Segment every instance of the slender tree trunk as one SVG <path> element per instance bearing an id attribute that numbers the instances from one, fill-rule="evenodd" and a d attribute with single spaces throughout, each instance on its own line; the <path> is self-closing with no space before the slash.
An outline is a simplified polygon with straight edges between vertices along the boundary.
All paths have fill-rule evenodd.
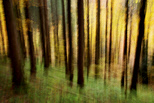
<path id="1" fill-rule="evenodd" d="M 91 50 L 90 41 L 90 37 L 89 24 L 89 0 L 87 0 L 87 47 L 88 51 L 87 56 L 87 79 L 89 76 L 90 69 L 91 61 L 91 52 L 90 54 Z"/>
<path id="2" fill-rule="evenodd" d="M 25 82 L 26 84 L 24 77 L 23 62 L 22 58 L 20 57 L 22 56 L 21 51 L 19 40 L 18 33 L 16 29 L 15 17 L 14 14 L 13 9 L 12 0 L 3 0 L 4 9 L 6 24 L 8 38 L 9 50 L 12 67 L 12 86 L 16 88 L 22 87 L 25 86 Z"/>
<path id="3" fill-rule="evenodd" d="M 113 7 L 113 0 L 111 0 L 111 12 L 110 25 L 110 35 L 109 48 L 109 78 L 110 80 L 110 76 L 111 72 L 110 74 L 111 68 L 111 54 L 112 50 L 111 52 L 112 48 L 112 25 L 113 13 L 113 9 L 112 11 Z"/>
<path id="4" fill-rule="evenodd" d="M 49 27 L 48 21 L 49 23 L 48 18 L 48 13 L 47 4 L 47 0 L 44 0 L 44 9 L 45 23 L 45 32 L 46 30 L 45 39 L 45 43 L 46 41 L 45 45 L 46 49 L 45 47 L 46 51 L 46 56 L 48 56 L 44 59 L 46 59 L 45 62 L 45 68 L 48 68 L 51 62 L 51 54 L 50 41 Z"/>
<path id="5" fill-rule="evenodd" d="M 95 78 L 96 80 L 99 76 L 99 69 L 100 55 L 100 0 L 97 0 L 97 14 L 96 27 L 96 43 L 95 56 Z"/>
<path id="6" fill-rule="evenodd" d="M 15 7 L 16 14 L 17 20 L 17 31 L 18 29 L 20 44 L 21 42 L 22 55 L 25 60 L 26 57 L 26 49 L 24 36 L 23 32 L 22 21 L 20 9 L 19 1 L 17 2 L 16 0 Z"/>
<path id="7" fill-rule="evenodd" d="M 149 22 L 148 26 L 147 35 L 147 39 L 143 39 L 143 46 L 142 59 L 143 57 L 142 62 L 142 83 L 148 85 L 148 72 L 147 74 L 148 70 L 148 44 L 149 32 L 150 26 L 150 22 Z M 152 21 L 151 20 L 151 16 L 150 14 L 149 21 Z"/>
<path id="8" fill-rule="evenodd" d="M 106 0 L 106 23 L 105 36 L 105 66 L 104 77 L 104 81 L 106 84 L 106 79 L 107 65 L 107 41 L 108 27 L 108 0 Z"/>
<path id="9" fill-rule="evenodd" d="M 41 38 L 42 50 L 42 57 L 45 63 L 46 58 L 45 60 L 46 55 L 45 57 L 46 54 L 45 45 L 45 33 L 46 35 L 45 27 L 45 23 L 44 25 L 45 20 L 44 11 L 43 0 L 38 0 L 39 4 L 39 9 L 40 23 L 40 34 Z"/>
<path id="10" fill-rule="evenodd" d="M 125 72 L 127 72 L 127 61 L 126 63 L 127 59 L 127 34 L 128 20 L 128 0 L 126 0 L 125 8 L 126 10 L 125 23 L 125 29 L 124 42 L 124 46 L 123 59 L 123 68 L 121 82 L 121 86 L 123 89 L 124 85 L 124 76 Z M 126 73 L 126 74 L 127 74 L 128 73 Z M 127 83 L 126 82 L 126 84 L 127 84 Z"/>
<path id="11" fill-rule="evenodd" d="M 62 0 L 62 9 L 63 19 L 62 17 L 63 21 L 63 38 L 64 52 L 64 56 L 65 62 L 64 60 L 65 64 L 65 69 L 66 67 L 65 72 L 67 78 L 69 73 L 69 72 L 68 68 L 69 70 L 67 62 L 67 51 L 66 38 L 66 33 L 65 20 L 65 7 L 64 0 Z"/>
<path id="12" fill-rule="evenodd" d="M 145 23 L 144 25 L 146 12 L 147 0 L 141 0 L 141 5 L 140 14 L 139 29 L 139 35 L 138 36 L 136 49 L 135 60 L 133 74 L 131 84 L 130 90 L 133 91 L 135 90 L 136 92 L 137 88 L 137 80 L 138 76 L 139 64 L 141 49 L 142 40 L 144 36 Z"/>
<path id="13" fill-rule="evenodd" d="M 83 69 L 84 65 L 84 11 L 83 4 L 83 0 L 78 0 L 78 26 L 79 30 L 78 35 L 78 85 L 82 88 L 84 85 Z"/>
<path id="14" fill-rule="evenodd" d="M 141 72 L 142 76 L 142 83 L 144 84 L 148 84 L 148 80 L 147 69 L 147 59 L 148 49 L 147 45 L 148 46 L 147 42 L 148 40 L 143 39 L 143 43 L 142 41 L 143 45 L 142 43 L 143 47 L 142 52 L 143 50 L 142 55 L 142 65 L 141 70 L 142 68 Z"/>
<path id="15" fill-rule="evenodd" d="M 32 74 L 35 78 L 36 74 L 36 59 L 35 55 L 34 51 L 35 53 L 34 49 L 33 36 L 32 29 L 30 21 L 30 17 L 29 6 L 29 1 L 25 1 L 25 7 L 26 5 L 25 10 L 26 22 L 28 30 L 27 31 L 29 46 L 29 52 L 31 63 L 31 68 L 30 72 L 31 70 L 31 76 Z"/>
<path id="16" fill-rule="evenodd" d="M 72 30 L 71 23 L 71 0 L 68 0 L 68 5 L 67 3 L 68 9 L 67 7 L 68 11 L 68 27 L 69 31 L 68 29 L 69 39 L 69 68 L 70 78 L 69 78 L 72 86 L 73 78 L 73 50 L 72 37 L 72 32 L 71 28 Z"/>

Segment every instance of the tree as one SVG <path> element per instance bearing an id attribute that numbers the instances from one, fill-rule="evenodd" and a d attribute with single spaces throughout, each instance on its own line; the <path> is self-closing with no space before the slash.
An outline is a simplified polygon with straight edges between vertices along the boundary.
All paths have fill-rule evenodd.
<path id="1" fill-rule="evenodd" d="M 23 61 L 21 57 L 22 55 L 21 48 L 18 37 L 18 33 L 16 29 L 16 22 L 13 10 L 12 0 L 3 0 L 4 9 L 6 24 L 8 38 L 9 50 L 12 68 L 12 85 L 14 88 L 25 87 L 26 82 L 25 81 L 24 74 L 23 65 Z"/>
<path id="2" fill-rule="evenodd" d="M 48 21 L 49 23 L 48 18 L 48 13 L 47 4 L 47 0 L 44 0 L 44 11 L 45 23 L 44 21 L 45 25 L 45 32 L 46 30 L 45 34 L 46 32 L 45 36 L 45 40 L 46 44 L 45 42 L 46 47 L 45 45 L 46 49 L 45 47 L 46 50 L 45 51 L 46 55 L 44 56 L 46 56 L 45 61 L 45 68 L 48 68 L 51 62 L 51 54 L 50 41 L 49 27 Z"/>
<path id="3" fill-rule="evenodd" d="M 40 33 L 42 48 L 42 57 L 44 60 L 45 61 L 47 56 L 44 55 L 46 55 L 45 44 L 45 35 L 46 33 L 45 28 L 45 23 L 44 25 L 45 20 L 44 11 L 43 0 L 38 0 L 39 4 L 39 12 L 40 16 L 39 14 L 40 18 L 40 25 L 41 23 L 40 28 Z"/>
<path id="4" fill-rule="evenodd" d="M 137 79 L 138 77 L 139 63 L 141 51 L 141 46 L 144 35 L 145 27 L 144 21 L 145 23 L 146 8 L 147 4 L 147 0 L 141 0 L 141 6 L 139 16 L 140 17 L 139 24 L 139 33 L 137 41 L 136 51 L 135 55 L 135 59 L 133 74 L 131 84 L 130 90 L 133 91 L 135 90 L 136 92 L 137 88 Z"/>
<path id="5" fill-rule="evenodd" d="M 91 52 L 90 39 L 90 35 L 89 31 L 90 33 L 89 26 L 89 0 L 87 0 L 87 50 L 88 48 L 87 55 L 87 79 L 89 76 L 89 74 L 91 62 Z"/>
<path id="6" fill-rule="evenodd" d="M 84 85 L 83 69 L 84 65 L 84 11 L 83 4 L 83 0 L 78 0 L 78 31 L 79 29 L 78 36 L 78 83 L 80 87 L 83 87 Z"/>
<path id="7" fill-rule="evenodd" d="M 67 56 L 67 51 L 66 38 L 66 33 L 65 20 L 65 11 L 64 0 L 62 0 L 62 12 L 63 18 L 62 16 L 63 20 L 63 37 L 64 51 L 64 56 L 65 60 L 64 63 L 65 61 L 65 65 L 66 71 L 65 69 L 66 76 L 68 76 L 69 70 L 68 69 Z"/>
<path id="8" fill-rule="evenodd" d="M 69 40 L 69 71 L 70 77 L 69 78 L 72 86 L 73 78 L 73 50 L 72 37 L 72 32 L 71 28 L 72 30 L 71 23 L 71 0 L 68 0 L 67 4 L 68 2 L 67 6 L 68 6 L 67 10 L 68 8 L 68 30 L 69 28 L 68 32 L 69 36 L 68 34 Z"/>
<path id="9" fill-rule="evenodd" d="M 104 81 L 106 84 L 106 79 L 107 65 L 107 40 L 108 26 L 108 0 L 106 0 L 106 22 L 105 35 L 105 66 L 104 77 Z"/>
<path id="10" fill-rule="evenodd" d="M 22 23 L 22 19 L 20 9 L 19 1 L 14 1 L 15 3 L 15 7 L 17 22 L 17 29 L 19 36 L 20 44 L 21 42 L 22 55 L 25 60 L 26 57 L 26 49 L 24 36 L 23 31 Z"/>
<path id="11" fill-rule="evenodd" d="M 39 6 L 40 20 L 41 27 L 39 28 L 41 28 L 40 32 L 41 36 L 42 48 L 43 53 L 42 53 L 43 55 L 42 56 L 44 60 L 44 67 L 47 68 L 49 67 L 51 60 L 51 55 L 50 42 L 49 27 L 48 21 L 47 6 L 47 1 L 45 0 L 46 1 L 42 0 L 39 0 Z"/>
<path id="12" fill-rule="evenodd" d="M 147 69 L 148 65 L 147 66 L 148 57 L 147 59 L 148 55 L 148 37 L 145 41 L 144 37 L 142 43 L 143 46 L 141 47 L 143 47 L 142 52 L 142 65 L 141 69 L 142 81 L 143 84 L 148 84 L 148 78 L 147 71 L 148 67 Z"/>
<path id="13" fill-rule="evenodd" d="M 111 57 L 112 43 L 112 26 L 113 12 L 113 0 L 111 0 L 111 11 L 110 24 L 110 35 L 109 48 L 109 78 L 110 80 L 110 76 L 111 64 Z"/>
<path id="14" fill-rule="evenodd" d="M 97 14 L 96 27 L 96 43 L 95 56 L 95 79 L 97 79 L 99 75 L 99 67 L 100 53 L 100 0 L 97 0 Z"/>
<path id="15" fill-rule="evenodd" d="M 31 70 L 31 76 L 32 74 L 35 78 L 36 74 L 36 59 L 34 51 L 34 49 L 33 36 L 32 29 L 30 21 L 30 17 L 29 6 L 29 1 L 25 0 L 25 7 L 26 5 L 25 10 L 26 23 L 27 27 L 27 31 L 29 46 L 29 52 L 31 64 L 31 68 L 30 72 Z"/>
<path id="16" fill-rule="evenodd" d="M 124 47 L 123 60 L 123 68 L 121 82 L 121 86 L 123 89 L 124 85 L 124 73 L 126 78 L 125 79 L 126 86 L 125 91 L 125 95 L 127 95 L 127 35 L 128 21 L 128 10 L 129 12 L 128 4 L 128 0 L 126 0 L 125 7 L 126 10 L 125 23 L 126 21 L 125 25 L 125 29 L 124 42 Z"/>

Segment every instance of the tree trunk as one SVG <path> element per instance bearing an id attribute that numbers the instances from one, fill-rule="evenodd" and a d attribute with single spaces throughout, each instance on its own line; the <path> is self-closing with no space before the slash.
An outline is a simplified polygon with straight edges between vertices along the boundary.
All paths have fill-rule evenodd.
<path id="1" fill-rule="evenodd" d="M 111 12 L 110 25 L 110 35 L 109 48 L 109 70 L 108 68 L 109 72 L 109 78 L 110 80 L 110 76 L 111 66 L 111 57 L 112 43 L 112 25 L 113 13 L 113 9 L 112 11 L 113 7 L 113 0 L 111 0 Z"/>
<path id="2" fill-rule="evenodd" d="M 46 53 L 45 46 L 45 33 L 46 35 L 45 27 L 45 23 L 44 25 L 45 20 L 44 11 L 43 0 L 38 0 L 39 4 L 39 12 L 40 16 L 39 14 L 40 18 L 40 34 L 41 38 L 42 50 L 42 59 L 43 57 L 45 63 L 46 58 L 45 60 L 46 55 L 45 57 Z"/>
<path id="3" fill-rule="evenodd" d="M 26 49 L 24 36 L 23 32 L 22 21 L 20 9 L 19 1 L 16 1 L 15 6 L 16 15 L 17 19 L 17 31 L 18 29 L 20 44 L 21 42 L 22 55 L 25 60 L 26 56 Z"/>
<path id="4" fill-rule="evenodd" d="M 147 40 L 143 39 L 143 46 L 142 59 L 143 57 L 142 62 L 142 83 L 148 85 L 148 72 L 147 74 L 148 70 L 148 44 L 149 32 L 150 26 L 150 22 L 149 22 L 148 26 L 147 35 L 147 39 L 145 39 Z M 152 21 L 151 20 L 151 16 L 150 14 L 149 21 Z"/>
<path id="5" fill-rule="evenodd" d="M 31 71 L 30 69 L 31 75 L 33 75 L 35 78 L 36 74 L 36 59 L 34 51 L 34 49 L 33 36 L 32 29 L 30 21 L 30 17 L 29 6 L 29 1 L 25 1 L 25 7 L 26 5 L 25 9 L 26 23 L 28 30 L 27 31 L 29 46 L 29 52 L 31 63 Z"/>
<path id="6" fill-rule="evenodd" d="M 147 63 L 148 49 L 148 42 L 147 44 L 148 40 L 143 39 L 143 40 L 142 44 L 143 42 L 142 46 L 143 44 L 143 48 L 142 51 L 143 49 L 142 56 L 142 65 L 141 70 L 142 68 L 141 72 L 142 76 L 142 83 L 144 84 L 148 84 L 148 80 L 147 69 Z"/>
<path id="7" fill-rule="evenodd" d="M 84 11 L 83 4 L 83 0 L 78 0 L 78 30 L 79 28 L 78 37 L 78 83 L 81 88 L 84 86 L 84 79 L 83 74 L 84 60 Z"/>
<path id="8" fill-rule="evenodd" d="M 124 85 L 124 77 L 125 71 L 127 76 L 127 34 L 128 20 L 128 0 L 126 0 L 125 8 L 126 9 L 126 13 L 125 17 L 126 15 L 125 20 L 125 29 L 124 42 L 124 46 L 123 50 L 124 48 L 123 57 L 123 68 L 121 82 L 121 86 L 123 89 Z M 127 77 L 126 76 L 126 78 L 127 78 Z M 127 84 L 127 83 L 126 82 L 126 84 Z"/>
<path id="9" fill-rule="evenodd" d="M 145 20 L 146 8 L 147 4 L 147 0 L 141 0 L 141 5 L 140 14 L 139 29 L 139 35 L 138 36 L 136 49 L 135 60 L 133 74 L 131 84 L 130 90 L 133 91 L 135 90 L 136 92 L 137 88 L 137 80 L 138 76 L 139 64 L 140 57 L 141 49 L 142 40 L 144 36 L 144 32 L 145 24 L 144 25 Z"/>
<path id="10" fill-rule="evenodd" d="M 48 21 L 49 23 L 48 18 L 48 13 L 47 4 L 47 0 L 44 0 L 44 9 L 45 23 L 44 21 L 45 25 L 45 32 L 46 30 L 45 38 L 45 45 L 46 49 L 45 47 L 46 51 L 45 49 L 46 53 L 45 51 L 46 54 L 45 63 L 45 68 L 48 68 L 51 62 L 51 54 L 50 41 L 49 27 Z"/>
<path id="11" fill-rule="evenodd" d="M 67 7 L 68 11 L 68 27 L 69 31 L 68 29 L 69 39 L 69 67 L 70 79 L 69 77 L 71 84 L 70 84 L 72 87 L 73 77 L 73 50 L 72 37 L 72 32 L 71 28 L 72 30 L 71 23 L 71 0 L 68 0 L 68 5 L 67 3 L 68 9 Z"/>
<path id="12" fill-rule="evenodd" d="M 68 68 L 69 70 L 67 60 L 67 51 L 66 38 L 66 33 L 65 20 L 65 7 L 64 0 L 62 0 L 62 10 L 63 18 L 62 16 L 63 22 L 63 38 L 64 52 L 64 56 L 65 62 L 64 60 L 65 64 L 65 69 L 66 67 L 65 72 L 67 78 L 69 73 L 69 72 Z"/>
<path id="13" fill-rule="evenodd" d="M 95 56 L 95 78 L 96 80 L 99 76 L 99 69 L 100 55 L 100 0 L 97 0 L 97 14 L 96 27 L 96 43 Z"/>
<path id="14" fill-rule="evenodd" d="M 105 66 L 104 77 L 104 81 L 106 84 L 106 79 L 107 65 L 107 41 L 108 27 L 108 0 L 106 0 L 106 23 L 105 36 Z"/>
<path id="15" fill-rule="evenodd" d="M 87 0 L 87 51 L 88 49 L 87 53 L 88 51 L 87 56 L 87 79 L 89 76 L 90 69 L 91 61 L 91 52 L 90 39 L 90 35 L 89 31 L 90 33 L 89 28 L 89 0 Z"/>
<path id="16" fill-rule="evenodd" d="M 3 0 L 4 9 L 6 24 L 7 31 L 8 37 L 9 50 L 12 67 L 12 86 L 16 88 L 22 87 L 25 86 L 25 82 L 26 84 L 24 77 L 23 63 L 21 51 L 19 40 L 18 33 L 16 29 L 15 17 L 14 14 L 13 9 L 12 0 Z"/>

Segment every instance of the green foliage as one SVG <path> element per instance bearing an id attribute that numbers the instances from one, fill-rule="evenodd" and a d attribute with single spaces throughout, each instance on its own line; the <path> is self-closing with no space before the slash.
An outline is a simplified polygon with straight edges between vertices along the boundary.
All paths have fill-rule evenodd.
<path id="1" fill-rule="evenodd" d="M 111 82 L 104 85 L 104 81 L 101 79 L 97 79 L 99 80 L 95 81 L 94 77 L 89 77 L 88 81 L 85 74 L 85 86 L 82 90 L 78 87 L 77 82 L 77 69 L 74 70 L 74 78 L 73 87 L 68 87 L 69 81 L 65 79 L 65 68 L 61 67 L 58 68 L 52 67 L 49 68 L 48 75 L 45 76 L 44 69 L 42 64 L 37 64 L 37 74 L 36 79 L 34 79 L 30 78 L 30 72 L 29 74 L 30 68 L 29 70 L 30 66 L 29 62 L 26 62 L 25 67 L 25 73 L 28 85 L 28 90 L 27 94 L 23 94 L 15 95 L 13 94 L 11 88 L 11 76 L 10 69 L 8 66 L 4 66 L 0 65 L 0 83 L 1 81 L 0 88 L 0 103 L 5 102 L 26 103 L 78 103 L 114 103 L 118 102 L 123 103 L 123 102 L 134 103 L 153 103 L 154 101 L 154 95 L 153 91 L 150 87 L 148 88 L 144 86 L 139 85 L 138 89 L 137 96 L 130 96 L 129 91 L 127 99 L 125 99 L 124 91 L 121 90 L 120 85 L 117 85 L 117 81 L 115 79 L 111 79 Z M 85 73 L 86 75 L 86 70 Z"/>

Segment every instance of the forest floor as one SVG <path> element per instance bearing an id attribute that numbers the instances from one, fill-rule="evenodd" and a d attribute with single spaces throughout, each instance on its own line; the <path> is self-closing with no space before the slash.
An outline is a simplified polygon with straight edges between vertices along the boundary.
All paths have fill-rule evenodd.
<path id="1" fill-rule="evenodd" d="M 30 75 L 29 63 L 25 63 L 25 74 L 28 85 L 27 93 L 23 94 L 19 94 L 17 95 L 13 94 L 13 90 L 11 88 L 11 71 L 10 67 L 3 64 L 0 65 L 0 103 L 154 103 L 154 91 L 151 87 L 147 87 L 140 85 L 138 86 L 137 97 L 135 96 L 130 96 L 128 91 L 127 99 L 125 98 L 124 91 L 121 90 L 119 80 L 112 78 L 109 83 L 108 81 L 105 87 L 104 82 L 101 78 L 96 81 L 93 76 L 92 72 L 88 80 L 85 73 L 85 86 L 82 90 L 78 87 L 77 82 L 77 71 L 75 68 L 74 73 L 74 77 L 73 86 L 71 87 L 68 85 L 69 81 L 65 79 L 65 70 L 63 67 L 59 67 L 55 68 L 56 67 L 50 67 L 48 72 L 48 76 L 47 74 L 45 74 L 43 66 L 39 64 L 37 66 L 37 72 L 36 79 L 31 79 L 29 75 Z M 86 74 L 86 69 L 85 72 Z"/>

